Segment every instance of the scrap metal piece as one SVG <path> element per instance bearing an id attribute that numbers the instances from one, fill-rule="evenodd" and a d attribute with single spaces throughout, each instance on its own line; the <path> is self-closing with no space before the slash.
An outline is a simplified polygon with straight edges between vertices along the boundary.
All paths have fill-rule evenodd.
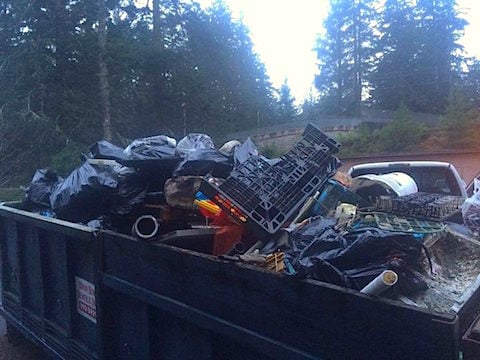
<path id="1" fill-rule="evenodd" d="M 464 201 L 463 198 L 456 196 L 427 193 L 418 192 L 410 195 L 393 198 L 391 197 L 378 197 L 375 205 L 375 209 L 382 212 L 385 212 L 407 217 L 413 217 L 417 218 L 441 220 L 449 216 L 458 211 L 462 206 Z"/>

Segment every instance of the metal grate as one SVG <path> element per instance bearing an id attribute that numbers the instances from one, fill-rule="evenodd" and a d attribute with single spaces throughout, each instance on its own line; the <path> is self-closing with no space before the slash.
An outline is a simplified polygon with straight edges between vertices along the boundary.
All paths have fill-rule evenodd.
<path id="1" fill-rule="evenodd" d="M 418 192 L 416 193 L 396 198 L 386 197 L 381 197 L 377 199 L 375 206 L 376 210 L 403 216 L 427 219 L 442 219 L 447 217 L 458 211 L 461 207 L 464 201 L 461 197 L 446 195 L 435 194 Z"/>
<path id="2" fill-rule="evenodd" d="M 398 231 L 404 232 L 423 233 L 432 233 L 444 231 L 445 227 L 443 223 L 412 218 L 403 218 L 392 214 L 376 213 L 375 212 L 374 216 L 378 227 L 383 230 Z"/>

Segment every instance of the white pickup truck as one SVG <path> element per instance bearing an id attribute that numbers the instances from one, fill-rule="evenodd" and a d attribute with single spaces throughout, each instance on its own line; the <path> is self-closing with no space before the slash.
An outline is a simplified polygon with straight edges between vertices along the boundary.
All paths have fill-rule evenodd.
<path id="1" fill-rule="evenodd" d="M 411 176 L 415 181 L 420 192 L 436 193 L 446 195 L 450 195 L 459 196 L 463 198 L 467 198 L 466 184 L 452 164 L 444 162 L 432 161 L 403 161 L 401 162 L 389 162 L 367 163 L 355 165 L 350 168 L 348 172 L 353 178 L 361 175 L 372 174 L 378 175 L 395 172 L 402 172 Z"/>

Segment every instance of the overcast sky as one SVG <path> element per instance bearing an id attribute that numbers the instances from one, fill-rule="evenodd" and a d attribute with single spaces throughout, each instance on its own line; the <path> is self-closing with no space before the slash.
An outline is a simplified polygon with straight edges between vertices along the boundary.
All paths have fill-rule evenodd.
<path id="1" fill-rule="evenodd" d="M 266 66 L 268 74 L 276 88 L 280 87 L 286 78 L 293 94 L 299 104 L 308 95 L 313 85 L 313 80 L 316 69 L 316 55 L 313 50 L 317 34 L 323 31 L 323 21 L 329 9 L 329 0 L 223 0 L 229 5 L 234 17 L 241 17 L 250 30 L 250 34 L 256 51 Z M 200 3 L 209 3 L 211 0 L 204 0 Z"/>

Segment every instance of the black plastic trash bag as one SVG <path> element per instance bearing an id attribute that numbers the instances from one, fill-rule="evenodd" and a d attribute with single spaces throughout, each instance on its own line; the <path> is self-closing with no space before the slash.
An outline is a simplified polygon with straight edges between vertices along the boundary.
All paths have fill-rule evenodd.
<path id="1" fill-rule="evenodd" d="M 148 184 L 146 179 L 136 172 L 125 176 L 120 177 L 116 190 L 112 195 L 110 199 L 110 203 L 109 214 L 121 216 L 130 214 L 143 205 L 144 201 L 146 197 Z"/>
<path id="2" fill-rule="evenodd" d="M 118 186 L 118 175 L 113 166 L 97 165 L 93 165 L 86 162 L 76 169 L 55 188 L 50 197 L 51 208 L 60 214 L 66 212 L 74 217 L 69 216 L 67 220 L 80 221 L 89 213 L 96 213 L 101 214 L 105 212 L 108 207 L 107 199 Z M 88 220 L 97 217 L 89 215 Z M 78 213 L 78 219 L 74 219 L 76 213 Z"/>
<path id="3" fill-rule="evenodd" d="M 231 157 L 225 155 L 216 149 L 209 148 L 207 149 L 200 149 L 189 152 L 176 168 L 173 173 L 174 177 L 181 176 L 203 176 L 209 173 L 214 177 L 227 178 L 233 167 L 233 162 Z"/>
<path id="4" fill-rule="evenodd" d="M 198 133 L 191 133 L 186 136 L 179 141 L 176 147 L 176 154 L 181 157 L 186 157 L 189 152 L 202 149 L 213 149 L 215 148 L 214 144 L 212 140 L 209 135 Z"/>
<path id="5" fill-rule="evenodd" d="M 97 159 L 123 160 L 129 159 L 123 148 L 121 148 L 105 140 L 101 140 L 89 147 L 91 153 L 91 157 Z"/>
<path id="6" fill-rule="evenodd" d="M 124 153 L 129 157 L 127 158 L 133 160 L 148 159 L 157 159 L 170 158 L 175 157 L 175 151 L 176 141 L 173 139 L 165 135 L 159 135 L 157 136 L 149 137 L 135 140 L 129 145 L 125 148 Z"/>
<path id="7" fill-rule="evenodd" d="M 334 228 L 335 220 L 326 218 L 317 218 L 305 227 L 295 231 L 289 237 L 289 247 L 286 251 L 286 259 L 300 277 L 305 277 L 360 290 L 377 276 L 387 269 L 395 268 L 395 271 L 410 275 L 410 269 L 419 268 L 423 245 L 412 234 L 384 231 L 377 228 L 364 228 L 344 234 Z M 403 275 L 404 280 L 408 277 Z"/>
<path id="8" fill-rule="evenodd" d="M 34 204 L 43 206 L 50 207 L 50 197 L 52 192 L 55 188 L 63 179 L 57 175 L 54 169 L 38 169 L 35 173 L 29 186 L 26 190 L 26 196 L 27 200 Z"/>

